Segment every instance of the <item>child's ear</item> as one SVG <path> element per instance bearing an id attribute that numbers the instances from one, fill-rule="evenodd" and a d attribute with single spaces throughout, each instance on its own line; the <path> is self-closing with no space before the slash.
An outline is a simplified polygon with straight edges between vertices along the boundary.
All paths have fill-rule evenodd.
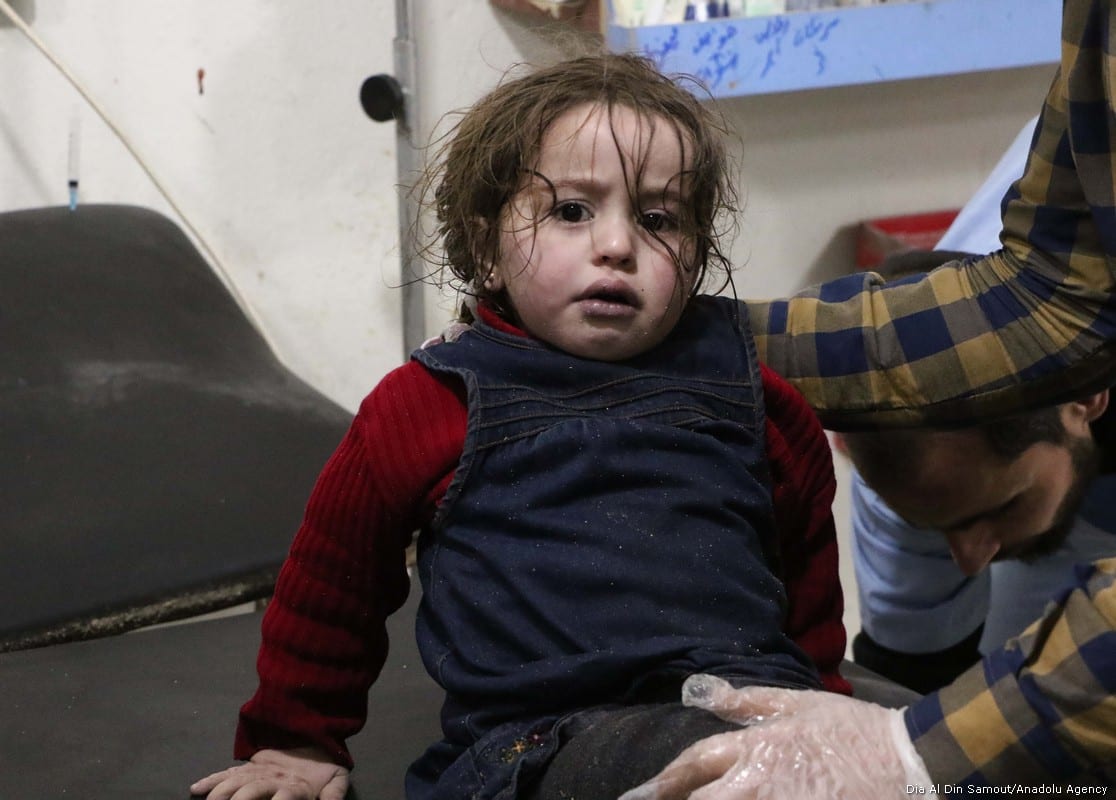
<path id="1" fill-rule="evenodd" d="M 496 266 L 492 261 L 492 254 L 485 249 L 488 244 L 488 234 L 491 228 L 489 221 L 481 217 L 474 217 L 475 228 L 474 249 L 473 257 L 477 267 L 477 287 L 489 293 L 496 293 L 504 288 L 502 277 L 497 273 Z"/>
<path id="2" fill-rule="evenodd" d="M 485 291 L 489 293 L 495 293 L 501 291 L 505 285 L 502 277 L 495 267 L 486 265 L 485 268 L 485 276 L 482 281 L 482 285 Z"/>

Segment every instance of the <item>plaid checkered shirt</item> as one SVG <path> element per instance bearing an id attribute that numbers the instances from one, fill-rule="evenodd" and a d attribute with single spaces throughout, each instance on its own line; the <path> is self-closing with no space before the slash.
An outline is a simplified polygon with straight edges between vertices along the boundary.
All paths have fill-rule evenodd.
<path id="1" fill-rule="evenodd" d="M 843 429 L 950 422 L 1067 401 L 1116 384 L 1116 119 L 1112 94 L 1116 89 L 1116 21 L 1111 0 L 1066 0 L 1063 13 L 1062 62 L 1046 99 L 1023 177 L 1013 185 L 1003 200 L 1003 250 L 978 260 L 951 263 L 920 277 L 888 284 L 872 273 L 853 275 L 806 290 L 792 298 L 749 305 L 761 358 L 805 394 L 828 428 Z M 942 690 L 906 710 L 908 730 L 936 782 L 972 786 L 1063 781 L 1080 770 L 1116 762 L 1116 559 L 1083 570 L 1078 584 L 1041 622 Z"/>
<path id="2" fill-rule="evenodd" d="M 963 419 L 1071 399 L 1116 384 L 1116 160 L 1116 126 L 1108 83 L 1116 74 L 1107 45 L 1116 39 L 1111 2 L 1066 0 L 1063 24 L 1063 62 L 1046 99 L 1024 175 L 1004 196 L 1003 250 L 970 263 L 950 263 L 922 278 L 885 284 L 874 272 L 851 275 L 804 291 L 790 299 L 749 304 L 761 359 L 806 395 L 827 427 L 842 429 Z"/>

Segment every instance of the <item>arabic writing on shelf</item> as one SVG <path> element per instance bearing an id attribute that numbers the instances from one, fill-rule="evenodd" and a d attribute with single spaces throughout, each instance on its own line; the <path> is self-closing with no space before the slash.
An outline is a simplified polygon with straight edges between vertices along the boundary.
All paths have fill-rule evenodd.
<path id="1" fill-rule="evenodd" d="M 629 27 L 612 23 L 607 27 L 608 45 L 614 50 L 643 52 L 665 72 L 690 74 L 701 80 L 716 97 L 796 90 L 950 74 L 1057 62 L 1061 0 L 925 0 L 777 14 L 760 17 L 717 17 L 706 21 Z"/>

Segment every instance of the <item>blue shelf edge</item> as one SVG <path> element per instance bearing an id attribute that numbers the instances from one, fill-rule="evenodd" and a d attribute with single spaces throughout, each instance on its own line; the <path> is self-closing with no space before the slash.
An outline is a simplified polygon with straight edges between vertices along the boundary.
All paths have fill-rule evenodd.
<path id="1" fill-rule="evenodd" d="M 782 92 L 1055 63 L 1060 59 L 1061 0 L 926 0 L 914 2 L 758 17 L 630 28 L 608 24 L 605 37 L 610 50 L 642 53 L 653 59 L 664 73 L 694 75 L 719 97 Z"/>

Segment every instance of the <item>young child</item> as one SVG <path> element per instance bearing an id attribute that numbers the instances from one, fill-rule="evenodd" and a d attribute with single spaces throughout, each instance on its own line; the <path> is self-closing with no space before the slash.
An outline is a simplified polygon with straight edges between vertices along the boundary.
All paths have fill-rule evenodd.
<path id="1" fill-rule="evenodd" d="M 457 338 L 422 349 L 374 388 L 320 478 L 264 619 L 258 690 L 241 712 L 234 754 L 251 762 L 202 779 L 190 789 L 213 799 L 269 797 L 341 799 L 352 763 L 344 742 L 364 724 L 365 695 L 387 656 L 384 618 L 402 605 L 409 589 L 404 554 L 415 530 L 422 595 L 416 631 L 424 664 L 446 693 L 442 739 L 412 766 L 405 780 L 409 799 L 614 797 L 654 774 L 691 742 L 736 726 L 680 704 L 680 685 L 691 673 L 713 673 L 731 682 L 849 691 L 836 669 L 845 647 L 832 515 L 833 479 L 828 444 L 802 397 L 756 361 L 743 304 L 698 292 L 714 271 L 730 281 L 718 236 L 734 197 L 721 132 L 709 108 L 640 57 L 606 54 L 578 59 L 507 81 L 462 116 L 430 180 L 446 265 L 478 304 L 473 324 Z"/>

